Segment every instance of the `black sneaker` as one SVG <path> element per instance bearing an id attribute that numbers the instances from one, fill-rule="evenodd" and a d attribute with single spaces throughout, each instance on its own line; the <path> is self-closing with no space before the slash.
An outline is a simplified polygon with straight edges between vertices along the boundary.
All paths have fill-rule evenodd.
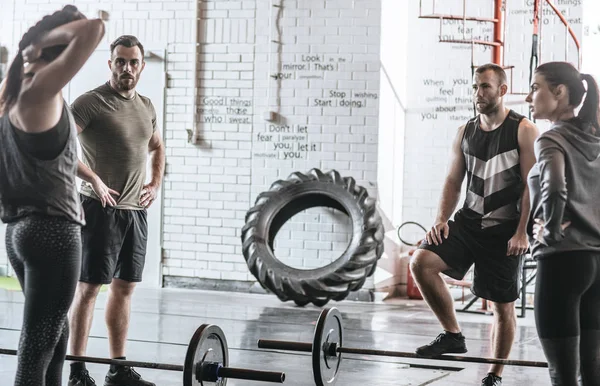
<path id="1" fill-rule="evenodd" d="M 443 332 L 436 337 L 432 342 L 424 346 L 422 346 L 416 349 L 416 354 L 423 357 L 434 357 L 449 353 L 455 353 L 459 354 L 468 352 L 467 351 L 464 337 L 460 332 L 457 338 L 445 332 Z"/>
<path id="2" fill-rule="evenodd" d="M 497 376 L 496 375 L 492 373 L 488 373 L 488 375 L 483 379 L 482 380 L 481 386 L 501 386 L 502 384 L 502 378 Z"/>
<path id="3" fill-rule="evenodd" d="M 114 372 L 111 370 L 109 370 L 105 378 L 104 386 L 156 386 L 154 383 L 143 380 L 140 375 L 131 367 L 127 366 L 121 366 Z"/>
<path id="4" fill-rule="evenodd" d="M 84 370 L 78 371 L 70 374 L 69 380 L 68 382 L 68 386 L 96 386 L 95 380 L 90 376 L 88 370 Z"/>

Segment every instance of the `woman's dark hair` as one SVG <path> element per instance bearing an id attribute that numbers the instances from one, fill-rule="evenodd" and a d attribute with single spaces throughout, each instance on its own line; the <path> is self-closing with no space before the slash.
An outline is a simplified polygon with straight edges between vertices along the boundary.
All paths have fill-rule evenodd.
<path id="1" fill-rule="evenodd" d="M 596 129 L 600 129 L 598 117 L 600 106 L 599 93 L 598 86 L 593 76 L 581 73 L 572 65 L 566 62 L 549 62 L 541 65 L 537 68 L 535 72 L 542 75 L 553 91 L 560 84 L 564 85 L 568 88 L 569 105 L 576 107 L 582 102 L 584 94 L 586 94 L 583 104 L 578 114 L 579 118 L 592 124 Z M 583 82 L 584 80 L 587 84 L 587 94 Z"/>
<path id="2" fill-rule="evenodd" d="M 7 113 L 17 99 L 21 90 L 21 86 L 24 72 L 24 61 L 22 53 L 29 45 L 33 43 L 44 33 L 65 24 L 78 20 L 87 18 L 73 5 L 67 5 L 63 9 L 52 14 L 44 17 L 24 34 L 18 46 L 18 51 L 7 73 L 4 86 L 0 93 L 0 115 L 3 112 Z M 45 61 L 50 62 L 57 58 L 65 49 L 67 45 L 61 45 L 57 46 L 43 48 L 40 59 Z"/>

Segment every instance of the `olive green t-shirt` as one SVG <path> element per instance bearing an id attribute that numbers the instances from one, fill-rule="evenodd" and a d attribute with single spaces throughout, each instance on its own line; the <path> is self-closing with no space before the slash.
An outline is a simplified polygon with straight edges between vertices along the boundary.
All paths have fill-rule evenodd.
<path id="1" fill-rule="evenodd" d="M 82 162 L 90 168 L 110 188 L 121 194 L 113 197 L 118 205 L 114 208 L 140 210 L 145 208 L 139 204 L 142 189 L 146 178 L 146 168 L 149 142 L 156 129 L 156 112 L 150 99 L 137 93 L 132 99 L 125 98 L 112 88 L 108 82 L 80 96 L 73 102 L 72 109 L 76 124 L 83 130 L 79 135 L 79 140 L 82 150 Z M 80 193 L 98 199 L 90 184 L 83 181 Z"/>

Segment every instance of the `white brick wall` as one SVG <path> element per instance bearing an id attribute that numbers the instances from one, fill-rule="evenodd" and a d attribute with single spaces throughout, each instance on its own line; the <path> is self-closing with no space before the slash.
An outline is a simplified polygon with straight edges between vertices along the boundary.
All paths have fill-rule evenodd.
<path id="1" fill-rule="evenodd" d="M 583 20 L 584 24 L 583 43 L 582 68 L 584 72 L 589 73 L 596 77 L 597 81 L 600 81 L 600 69 L 598 65 L 600 62 L 600 51 L 596 49 L 600 43 L 600 2 L 589 1 L 585 3 Z"/>
<path id="2" fill-rule="evenodd" d="M 396 168 L 393 185 L 403 187 L 398 191 L 394 191 L 394 199 L 389 199 L 389 186 L 380 195 L 388 198 L 386 210 L 393 210 L 390 216 L 396 226 L 405 221 L 418 221 L 426 227 L 430 226 L 436 215 L 443 182 L 447 171 L 450 146 L 458 127 L 473 116 L 471 101 L 471 45 L 439 43 L 440 23 L 438 19 L 419 19 L 419 1 L 407 3 L 408 27 L 413 37 L 408 39 L 407 76 L 392 80 L 392 85 L 401 91 L 405 83 L 407 90 L 404 145 L 399 148 L 403 150 L 404 168 Z M 532 26 L 529 22 L 533 8 L 528 0 L 507 0 L 506 5 L 508 14 L 506 31 L 505 64 L 516 66 L 512 72 L 514 92 L 526 92 L 528 88 L 529 60 L 531 49 Z M 552 60 L 565 60 L 565 30 L 557 18 L 549 13 L 548 7 L 544 5 L 542 32 L 542 52 L 540 63 Z M 572 27 L 581 40 L 582 34 L 581 16 L 583 12 L 581 2 L 557 2 L 558 7 L 572 23 Z M 487 17 L 493 17 L 493 2 L 467 1 L 467 15 Z M 463 39 L 462 21 L 445 20 L 440 33 L 443 38 Z M 493 25 L 467 21 L 465 34 L 491 39 Z M 462 0 L 438 1 L 434 13 L 462 15 Z M 390 107 L 381 118 L 381 138 L 389 138 L 388 128 L 400 126 L 395 120 L 399 116 L 389 113 Z M 510 107 L 527 116 L 528 112 L 524 103 L 525 95 L 513 95 L 506 98 Z M 491 50 L 476 46 L 474 54 L 475 65 L 492 61 Z M 396 40 L 387 45 L 383 40 L 382 47 L 384 66 L 387 55 L 397 47 Z M 423 0 L 423 14 L 433 14 L 432 0 Z M 567 59 L 576 63 L 574 45 L 569 42 Z M 382 91 L 386 96 L 381 105 L 390 105 L 392 96 L 383 84 Z M 398 35 L 405 29 L 400 22 Z M 458 206 L 463 206 L 464 191 Z M 538 122 L 542 130 L 548 125 Z M 420 236 L 422 232 L 417 232 L 412 238 Z M 380 173 L 385 166 L 380 164 Z"/>
<path id="3" fill-rule="evenodd" d="M 379 1 L 259 0 L 200 1 L 198 83 L 197 148 L 185 154 L 183 165 L 190 160 L 207 159 L 197 173 L 208 181 L 195 184 L 195 191 L 208 196 L 209 201 L 197 200 L 197 207 L 207 208 L 207 212 L 193 214 L 197 224 L 216 221 L 209 240 L 197 234 L 196 241 L 206 243 L 209 251 L 196 250 L 195 261 L 208 263 L 195 270 L 180 269 L 178 256 L 185 244 L 179 241 L 165 244 L 166 253 L 169 257 L 164 273 L 168 275 L 193 276 L 220 279 L 255 280 L 247 270 L 242 254 L 240 234 L 246 212 L 254 203 L 257 196 L 274 182 L 296 171 L 305 172 L 315 167 L 325 170 L 336 169 L 344 175 L 353 176 L 375 195 L 378 123 L 379 61 Z M 277 257 L 291 266 L 309 268 L 323 265 L 338 257 L 349 241 L 350 221 L 339 212 L 315 207 L 293 217 L 279 232 L 274 245 Z M 184 226 L 178 228 L 165 228 L 165 239 L 176 235 L 196 233 L 197 229 Z M 266 122 L 263 117 L 267 111 L 278 112 L 279 122 Z M 165 226 L 169 225 L 183 214 L 173 212 L 165 217 Z M 173 198 L 165 206 L 177 208 L 183 201 Z M 371 93 L 372 98 L 354 96 L 363 92 Z M 282 13 L 270 4 L 282 4 Z M 175 176 L 181 165 L 177 165 L 170 178 Z M 192 215 L 188 209 L 183 215 Z"/>
<path id="4" fill-rule="evenodd" d="M 271 0 L 111 1 L 101 3 L 112 14 L 104 45 L 121 33 L 135 34 L 148 46 L 166 46 L 169 78 L 166 101 L 167 175 L 165 181 L 163 232 L 165 253 L 164 275 L 230 280 L 252 280 L 241 254 L 240 230 L 246 212 L 257 196 L 279 178 L 314 167 L 339 170 L 343 175 L 351 175 L 381 199 L 381 206 L 395 224 L 412 219 L 428 226 L 434 218 L 447 165 L 449 146 L 457 127 L 470 115 L 470 47 L 438 42 L 439 21 L 418 19 L 418 2 L 355 0 L 272 0 L 276 4 L 283 3 L 283 11 L 270 7 Z M 348 222 L 331 210 L 311 209 L 294 217 L 281 230 L 275 244 L 278 257 L 290 265 L 307 268 L 324 264 L 337 256 L 347 243 Z M 508 0 L 506 64 L 516 65 L 513 75 L 515 91 L 525 91 L 531 36 L 526 0 Z M 0 42 L 13 50 L 25 28 L 48 13 L 65 5 L 57 0 L 1 0 Z M 563 59 L 564 28 L 545 14 L 542 60 Z M 463 0 L 437 1 L 436 13 L 461 13 Z M 491 6 L 468 0 L 469 14 L 492 16 Z M 558 5 L 573 22 L 583 14 L 580 3 Z M 271 125 L 290 127 L 301 140 L 284 139 L 282 133 L 270 133 Z M 71 1 L 91 16 L 101 6 L 97 2 L 80 0 Z M 458 23 L 444 25 L 442 35 L 462 35 Z M 282 121 L 273 125 L 262 118 L 269 111 L 277 111 Z M 476 50 L 476 63 L 490 61 L 490 51 Z M 456 112 L 437 112 L 437 119 L 427 119 L 439 107 L 456 107 Z M 197 143 L 188 143 L 188 132 L 196 126 Z M 364 103 L 362 107 L 345 107 L 341 100 Z M 385 29 L 381 46 L 380 20 L 383 12 Z M 321 60 L 319 67 L 305 59 L 316 56 Z M 379 50 L 387 75 L 380 71 Z M 575 23 L 573 27 L 580 37 L 582 25 Z M 475 32 L 484 35 L 483 26 L 475 26 Z M 0 250 L 0 267 L 7 262 Z M 454 86 L 454 80 L 467 83 Z M 430 78 L 436 85 L 425 85 Z M 428 0 L 422 2 L 427 13 Z M 282 74 L 277 80 L 269 75 Z M 512 105 L 523 113 L 522 106 Z M 270 41 L 281 40 L 281 46 Z"/>
<path id="5" fill-rule="evenodd" d="M 192 127 L 194 108 L 195 22 L 196 2 L 191 0 L 163 0 L 159 1 L 137 0 L 111 0 L 100 3 L 86 0 L 65 1 L 51 0 L 0 0 L 0 44 L 7 44 L 10 51 L 11 61 L 18 42 L 25 31 L 45 15 L 60 9 L 67 3 L 73 4 L 89 17 L 95 17 L 97 10 L 104 9 L 110 13 L 110 20 L 107 24 L 105 37 L 98 48 L 107 49 L 111 41 L 121 34 L 132 34 L 137 36 L 145 47 L 165 47 L 167 51 L 167 69 L 169 76 L 165 105 L 166 121 L 163 130 L 166 138 L 167 154 L 171 169 L 174 163 L 180 170 L 171 180 L 180 181 L 183 187 L 169 188 L 165 193 L 167 203 L 174 197 L 181 198 L 184 204 L 173 207 L 166 206 L 165 213 L 176 213 L 183 210 L 187 213 L 197 213 L 203 217 L 208 213 L 208 209 L 197 209 L 197 203 L 210 198 L 195 191 L 196 180 L 209 182 L 196 175 L 196 168 L 202 168 L 206 159 L 198 158 L 185 164 L 187 168 L 176 163 L 183 161 L 186 153 L 196 155 L 197 151 L 191 147 L 184 149 L 175 157 L 172 149 L 178 146 L 185 147 L 187 136 L 186 129 Z M 195 259 L 195 253 L 189 254 L 190 247 L 172 264 L 179 269 L 188 267 L 187 272 L 202 269 L 202 265 L 185 265 L 185 259 Z M 169 237 L 176 232 L 180 232 L 184 225 L 167 223 L 165 232 L 172 230 Z M 3 241 L 1 242 L 0 267 L 7 266 Z M 191 183 L 193 190 L 186 190 L 185 182 Z M 207 248 L 207 244 L 198 243 L 195 248 Z M 198 225 L 209 226 L 208 222 L 202 221 Z M 186 241 L 169 241 L 169 243 L 186 243 Z M 194 218 L 191 225 L 197 225 Z M 14 20 L 12 9 L 14 5 Z"/>
<path id="6" fill-rule="evenodd" d="M 401 2 L 394 0 L 383 0 L 382 4 L 381 65 L 381 89 L 379 119 L 381 123 L 379 134 L 378 170 L 379 204 L 382 211 L 394 224 L 398 224 L 402 217 L 403 187 L 403 178 L 395 178 L 404 167 L 405 160 L 403 155 L 405 131 L 405 107 L 407 99 L 407 67 L 410 56 L 406 54 L 408 50 L 409 21 L 408 2 Z"/>

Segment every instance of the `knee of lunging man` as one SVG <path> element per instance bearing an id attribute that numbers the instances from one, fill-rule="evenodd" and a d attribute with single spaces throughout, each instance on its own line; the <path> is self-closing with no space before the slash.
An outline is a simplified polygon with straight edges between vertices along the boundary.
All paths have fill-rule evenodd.
<path id="1" fill-rule="evenodd" d="M 426 264 L 424 264 L 423 260 L 418 253 L 415 253 L 415 254 L 410 261 L 409 266 L 409 268 L 411 272 L 413 277 L 418 280 L 425 272 L 427 268 Z"/>
<path id="2" fill-rule="evenodd" d="M 428 259 L 426 254 L 418 249 L 413 256 L 410 262 L 409 267 L 414 278 L 417 280 L 425 278 L 427 276 L 439 275 L 440 272 L 437 267 L 431 264 L 431 259 Z"/>

